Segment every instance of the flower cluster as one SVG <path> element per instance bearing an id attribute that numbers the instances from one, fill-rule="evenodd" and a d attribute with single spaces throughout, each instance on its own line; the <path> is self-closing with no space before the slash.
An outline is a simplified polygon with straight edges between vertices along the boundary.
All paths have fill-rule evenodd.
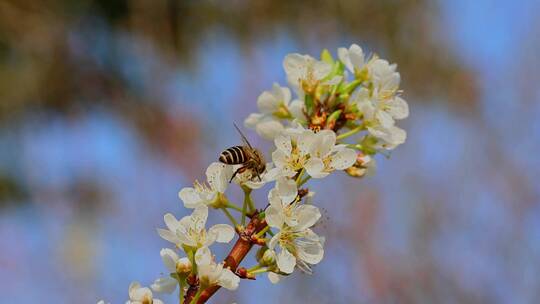
<path id="1" fill-rule="evenodd" d="M 257 102 L 260 113 L 251 114 L 245 121 L 246 127 L 253 128 L 264 138 L 272 140 L 281 135 L 287 124 L 297 123 L 315 131 L 322 130 L 334 131 L 334 138 L 343 139 L 353 135 L 358 135 L 356 141 L 347 145 L 360 152 L 355 165 L 346 172 L 354 176 L 362 176 L 374 167 L 374 155 L 385 150 L 392 150 L 406 140 L 406 132 L 396 125 L 396 121 L 406 118 L 409 113 L 408 105 L 400 95 L 400 74 L 396 70 L 397 66 L 375 55 L 368 57 L 358 45 L 354 44 L 347 48 L 338 48 L 338 59 L 334 59 L 328 51 L 324 50 L 319 61 L 309 55 L 291 54 L 286 57 L 283 64 L 289 84 L 296 94 L 296 98 L 291 102 L 291 89 L 274 84 L 273 89 L 262 93 Z M 322 167 L 320 162 L 316 162 L 317 167 Z M 332 135 L 328 135 L 328 143 Z"/>
<path id="2" fill-rule="evenodd" d="M 361 177 L 373 172 L 375 165 L 374 157 L 378 153 L 386 154 L 405 141 L 406 133 L 396 125 L 396 121 L 408 117 L 408 107 L 399 90 L 400 76 L 395 65 L 375 55 L 367 57 L 360 47 L 354 44 L 348 48 L 339 48 L 337 60 L 327 51 L 323 51 L 320 61 L 308 55 L 293 54 L 287 55 L 283 64 L 290 88 L 274 84 L 271 90 L 262 93 L 256 102 L 260 113 L 252 113 L 245 121 L 245 126 L 253 129 L 264 138 L 273 141 L 275 147 L 264 172 L 257 172 L 257 179 L 247 166 L 214 162 L 206 169 L 206 182 L 195 182 L 193 187 L 183 188 L 178 194 L 185 207 L 193 210 L 192 214 L 179 219 L 169 213 L 164 216 L 166 229 L 158 229 L 158 234 L 175 247 L 162 249 L 160 254 L 168 274 L 159 278 L 148 289 L 134 282 L 129 289 L 130 303 L 162 303 L 152 297 L 152 292 L 171 293 L 179 289 L 181 303 L 204 303 L 221 287 L 231 290 L 236 289 L 242 279 L 256 279 L 257 275 L 266 273 L 273 284 L 299 270 L 311 274 L 314 265 L 320 263 L 324 256 L 324 237 L 319 236 L 313 229 L 321 217 L 321 212 L 314 204 L 314 193 L 305 185 L 311 178 L 322 179 L 341 170 L 354 177 Z M 222 262 L 218 262 L 209 247 L 215 243 L 228 243 L 236 238 L 235 244 Z M 233 225 L 218 224 L 206 229 L 209 210 L 220 210 Z M 226 194 L 231 178 L 244 192 L 243 204 L 235 204 Z M 273 185 L 267 196 L 267 201 L 256 204 L 250 193 L 266 184 Z M 239 265 L 253 247 L 257 264 L 247 267 Z"/>

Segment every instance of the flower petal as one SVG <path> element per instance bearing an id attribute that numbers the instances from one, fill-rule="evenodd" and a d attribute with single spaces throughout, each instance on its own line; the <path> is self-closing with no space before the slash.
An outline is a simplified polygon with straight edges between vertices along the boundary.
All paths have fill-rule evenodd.
<path id="1" fill-rule="evenodd" d="M 147 287 L 139 287 L 138 289 L 134 289 L 133 293 L 133 297 L 130 300 L 141 301 L 145 298 L 152 298 L 152 291 Z"/>
<path id="2" fill-rule="evenodd" d="M 284 59 L 283 63 L 283 67 L 287 75 L 288 82 L 294 87 L 298 88 L 300 83 L 300 79 L 303 78 L 306 73 L 307 69 L 306 62 L 309 56 L 303 55 L 296 53 L 288 54 Z"/>
<path id="3" fill-rule="evenodd" d="M 201 265 L 209 265 L 212 261 L 212 256 L 211 252 L 208 247 L 204 246 L 202 247 L 197 249 L 196 253 L 195 254 L 195 261 L 198 266 Z"/>
<path id="4" fill-rule="evenodd" d="M 272 237 L 268 243 L 268 248 L 271 250 L 273 250 L 277 244 L 279 240 L 280 234 L 281 236 L 281 232 L 278 232 Z"/>
<path id="5" fill-rule="evenodd" d="M 178 255 L 172 250 L 168 248 L 164 248 L 160 251 L 160 255 L 164 264 L 169 272 L 176 272 L 176 264 L 179 259 Z"/>
<path id="6" fill-rule="evenodd" d="M 314 178 L 320 178 L 324 177 L 328 175 L 328 173 L 324 172 L 323 173 L 324 168 L 324 164 L 322 160 L 318 158 L 310 158 L 305 165 L 305 168 L 309 175 L 313 177 Z"/>
<path id="7" fill-rule="evenodd" d="M 349 56 L 351 63 L 355 68 L 360 69 L 364 66 L 364 55 L 362 50 L 360 46 L 354 44 L 350 46 L 349 51 Z M 354 69 L 350 71 L 354 73 Z"/>
<path id="8" fill-rule="evenodd" d="M 304 112 L 304 102 L 298 99 L 294 99 L 289 106 L 289 110 L 293 117 L 300 120 L 305 120 L 306 118 Z"/>
<path id="9" fill-rule="evenodd" d="M 234 237 L 235 235 L 235 231 L 233 227 L 227 224 L 218 224 L 213 226 L 209 229 L 208 234 L 214 234 L 216 237 L 216 241 L 220 243 L 227 243 L 231 241 Z"/>
<path id="10" fill-rule="evenodd" d="M 320 219 L 321 215 L 320 210 L 316 207 L 312 205 L 299 205 L 296 210 L 298 218 L 297 219 L 298 223 L 294 228 L 297 230 L 301 231 L 313 226 Z"/>
<path id="11" fill-rule="evenodd" d="M 268 91 L 264 91 L 258 98 L 257 100 L 257 104 L 260 111 L 265 114 L 271 114 L 275 112 L 279 109 L 280 101 L 272 93 Z"/>
<path id="12" fill-rule="evenodd" d="M 313 75 L 315 79 L 320 80 L 324 78 L 331 72 L 332 68 L 332 67 L 329 63 L 322 61 L 317 61 L 312 58 L 310 59 L 314 62 L 308 64 L 313 64 Z"/>
<path id="13" fill-rule="evenodd" d="M 264 138 L 268 140 L 272 140 L 273 139 L 283 131 L 284 127 L 279 121 L 272 119 L 265 119 L 257 124 L 256 128 L 255 128 L 257 133 Z"/>
<path id="14" fill-rule="evenodd" d="M 275 206 L 270 205 L 266 210 L 265 213 L 265 217 L 266 221 L 270 227 L 281 228 L 283 224 L 284 220 L 283 217 L 282 208 Z"/>
<path id="15" fill-rule="evenodd" d="M 274 141 L 275 147 L 285 155 L 289 155 L 291 153 L 292 149 L 291 138 L 287 136 L 281 135 L 279 135 L 275 137 Z"/>
<path id="16" fill-rule="evenodd" d="M 311 230 L 308 229 L 304 232 L 306 233 L 305 237 L 301 240 L 296 240 L 295 244 L 296 243 L 298 258 L 310 264 L 315 264 L 319 263 L 322 259 L 324 255 L 324 251 L 322 243 L 324 242 L 324 238 L 321 238 Z"/>
<path id="17" fill-rule="evenodd" d="M 164 221 L 166 225 L 169 230 L 174 232 L 175 231 L 179 228 L 179 222 L 176 218 L 175 216 L 170 213 L 168 213 L 164 215 Z"/>
<path id="18" fill-rule="evenodd" d="M 233 174 L 231 166 L 218 162 L 214 162 L 207 168 L 206 172 L 207 180 L 212 189 L 221 193 L 224 193 L 228 186 L 229 181 Z"/>
<path id="19" fill-rule="evenodd" d="M 133 300 L 135 297 L 136 291 L 141 288 L 141 286 L 139 282 L 135 281 L 131 283 L 130 282 L 129 289 L 129 298 Z"/>
<path id="20" fill-rule="evenodd" d="M 394 121 L 394 120 L 390 114 L 384 111 L 380 111 L 380 110 L 376 112 L 376 117 L 378 121 L 383 127 L 387 128 L 393 126 L 395 122 Z"/>
<path id="21" fill-rule="evenodd" d="M 388 111 L 392 116 L 393 118 L 398 120 L 406 118 L 409 116 L 409 108 L 407 102 L 402 98 L 398 96 L 395 96 L 393 100 L 388 103 Z"/>
<path id="22" fill-rule="evenodd" d="M 268 272 L 268 278 L 272 284 L 276 284 L 280 281 L 283 276 L 280 275 L 273 272 Z"/>
<path id="23" fill-rule="evenodd" d="M 285 273 L 289 274 L 293 272 L 296 264 L 296 259 L 287 249 L 283 248 L 282 247 L 282 251 L 277 255 L 277 265 L 280 270 Z"/>
<path id="24" fill-rule="evenodd" d="M 259 122 L 260 122 L 264 115 L 259 113 L 251 113 L 244 121 L 244 126 L 248 128 L 254 129 Z"/>
<path id="25" fill-rule="evenodd" d="M 176 244 L 180 243 L 180 241 L 176 234 L 172 232 L 169 230 L 161 229 L 157 229 L 158 233 L 159 236 L 164 239 L 172 243 Z"/>
<path id="26" fill-rule="evenodd" d="M 354 66 L 353 66 L 351 61 L 350 60 L 349 51 L 345 48 L 341 47 L 343 48 L 338 48 L 338 57 L 340 60 L 346 67 L 349 71 L 354 72 Z"/>
<path id="27" fill-rule="evenodd" d="M 333 155 L 330 164 L 330 166 L 338 170 L 342 170 L 346 169 L 350 167 L 356 162 L 357 154 L 353 149 L 347 148 L 345 148 Z"/>
<path id="28" fill-rule="evenodd" d="M 170 277 L 161 277 L 163 278 L 158 278 L 151 286 L 152 290 L 159 293 L 165 293 L 170 294 L 175 291 L 178 282 L 177 280 Z M 156 303 L 155 299 L 153 303 Z"/>
<path id="29" fill-rule="evenodd" d="M 179 193 L 179 197 L 183 202 L 185 207 L 188 208 L 194 208 L 203 203 L 200 197 L 200 196 L 195 189 L 190 187 L 187 187 L 182 189 Z"/>
<path id="30" fill-rule="evenodd" d="M 278 193 L 281 198 L 282 202 L 287 204 L 291 202 L 296 198 L 298 194 L 298 190 L 296 182 L 294 180 L 286 178 L 279 178 L 276 183 L 276 188 Z"/>
<path id="31" fill-rule="evenodd" d="M 240 278 L 230 270 L 228 268 L 224 268 L 221 272 L 221 273 L 218 280 L 218 285 L 219 285 L 229 290 L 235 290 L 239 287 Z"/>
<path id="32" fill-rule="evenodd" d="M 207 220 L 208 214 L 208 207 L 206 206 L 200 206 L 196 208 L 195 208 L 193 212 L 190 217 L 190 218 L 192 222 L 191 227 L 192 228 L 196 231 L 201 231 L 205 226 Z"/>

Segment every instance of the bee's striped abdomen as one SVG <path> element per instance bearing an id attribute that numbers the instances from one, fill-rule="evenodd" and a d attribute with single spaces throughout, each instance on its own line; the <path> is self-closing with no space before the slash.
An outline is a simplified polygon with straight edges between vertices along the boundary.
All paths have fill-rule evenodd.
<path id="1" fill-rule="evenodd" d="M 222 152 L 219 157 L 219 161 L 226 164 L 230 164 L 232 165 L 237 164 L 241 164 L 245 163 L 248 159 L 243 147 L 241 146 L 236 146 L 229 148 Z"/>

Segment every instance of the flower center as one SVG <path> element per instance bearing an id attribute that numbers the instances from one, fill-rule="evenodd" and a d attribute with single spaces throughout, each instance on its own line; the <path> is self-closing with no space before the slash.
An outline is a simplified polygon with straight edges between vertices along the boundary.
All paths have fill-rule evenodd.
<path id="1" fill-rule="evenodd" d="M 301 155 L 299 150 L 298 147 L 293 147 L 291 154 L 287 159 L 287 162 L 289 166 L 293 171 L 297 171 L 302 169 L 307 159 L 307 155 Z"/>
<path id="2" fill-rule="evenodd" d="M 205 193 L 212 192 L 212 190 L 210 186 L 209 186 L 205 183 L 200 183 L 197 179 L 194 183 L 194 188 L 197 192 L 201 193 Z"/>
<path id="3" fill-rule="evenodd" d="M 280 236 L 278 242 L 281 248 L 287 249 L 290 252 L 295 256 L 296 256 L 296 251 L 295 239 L 297 239 L 301 235 L 297 232 L 293 231 L 290 227 L 286 226 L 285 226 L 280 233 Z"/>
<path id="4" fill-rule="evenodd" d="M 194 229 L 196 228 L 189 228 L 188 232 L 187 230 L 188 238 L 190 239 L 196 243 L 197 243 L 197 247 L 199 247 L 203 246 L 206 241 L 206 238 L 207 234 L 205 229 L 199 230 Z"/>
<path id="5" fill-rule="evenodd" d="M 141 302 L 143 303 L 141 304 L 152 304 L 153 302 L 152 298 L 148 295 L 145 295 Z"/>

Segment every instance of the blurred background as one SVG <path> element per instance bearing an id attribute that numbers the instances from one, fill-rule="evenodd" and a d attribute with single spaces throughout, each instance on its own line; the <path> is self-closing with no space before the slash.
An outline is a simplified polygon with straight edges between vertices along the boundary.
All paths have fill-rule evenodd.
<path id="1" fill-rule="evenodd" d="M 318 55 L 324 47 L 335 53 L 337 48 L 355 43 L 398 64 L 405 96 L 411 107 L 411 116 L 400 125 L 408 131 L 408 140 L 387 159 L 380 157 L 376 176 L 358 180 L 339 174 L 311 184 L 319 205 L 325 209 L 325 219 L 316 231 L 327 236 L 326 257 L 311 276 L 296 274 L 281 285 L 271 285 L 266 278 L 243 282 L 237 292 L 220 291 L 212 303 L 540 303 L 540 120 L 540 30 L 538 1 L 453 0 L 363 1 L 253 1 L 37 0 L 0 0 L 0 289 L 4 303 L 94 303 L 100 299 L 124 304 L 129 283 L 136 279 L 147 286 L 164 271 L 158 251 L 169 244 L 158 237 L 155 228 L 163 226 L 163 214 L 187 215 L 176 193 L 196 179 L 204 180 L 204 171 L 223 148 L 240 143 L 232 125 L 256 110 L 256 97 L 275 82 L 286 84 L 281 62 L 286 53 L 297 52 Z M 269 155 L 271 146 L 250 130 L 245 133 Z M 223 259 L 227 246 L 215 245 L 216 256 Z M 176 296 L 160 296 L 168 303 L 176 303 Z M 225 221 L 221 214 L 214 214 L 211 221 Z M 257 197 L 262 207 L 263 190 Z"/>

